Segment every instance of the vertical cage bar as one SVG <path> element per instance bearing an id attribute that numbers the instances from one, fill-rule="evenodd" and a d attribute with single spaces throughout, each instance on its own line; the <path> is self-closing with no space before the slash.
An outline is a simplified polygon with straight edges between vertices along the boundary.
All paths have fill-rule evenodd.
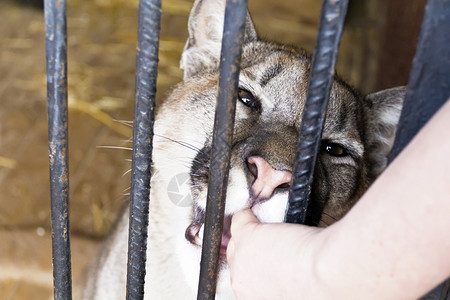
<path id="1" fill-rule="evenodd" d="M 437 111 L 447 102 L 450 97 L 450 0 L 429 0 L 426 9 L 415 57 L 414 59 L 407 90 L 396 136 L 393 148 L 390 155 L 389 162 L 390 164 L 395 158 Z M 431 291 L 421 299 L 434 300 L 450 299 L 450 278 Z"/>
<path id="2" fill-rule="evenodd" d="M 68 124 L 67 81 L 67 49 L 66 26 L 66 0 L 45 0 L 45 14 L 47 79 L 48 123 L 49 147 L 50 186 L 51 194 L 52 239 L 54 294 L 54 299 L 72 299 L 70 238 L 69 215 L 69 180 L 68 157 Z"/>
<path id="3" fill-rule="evenodd" d="M 305 220 L 315 165 L 326 114 L 327 106 L 332 84 L 337 56 L 347 8 L 348 0 L 324 0 L 322 10 L 317 39 L 316 46 L 313 58 L 309 85 L 299 135 L 299 140 L 297 153 L 293 171 L 293 183 L 289 195 L 288 205 L 286 212 L 285 221 L 289 223 L 299 223 L 303 224 Z"/>
<path id="4" fill-rule="evenodd" d="M 139 5 L 138 36 L 136 76 L 135 101 L 133 135 L 133 149 L 131 183 L 131 194 L 128 254 L 127 277 L 127 299 L 143 299 L 144 289 L 147 241 L 148 233 L 150 185 L 154 115 L 158 58 L 159 41 L 161 10 L 161 0 L 141 0 Z"/>
<path id="5" fill-rule="evenodd" d="M 205 221 L 205 229 L 202 246 L 201 265 L 197 300 L 215 299 L 217 275 L 224 216 L 226 189 L 228 181 L 229 164 L 235 116 L 235 111 L 238 88 L 241 56 L 247 10 L 247 0 L 227 0 L 226 5 L 221 53 L 219 87 L 216 109 L 209 174 L 209 180 Z"/>

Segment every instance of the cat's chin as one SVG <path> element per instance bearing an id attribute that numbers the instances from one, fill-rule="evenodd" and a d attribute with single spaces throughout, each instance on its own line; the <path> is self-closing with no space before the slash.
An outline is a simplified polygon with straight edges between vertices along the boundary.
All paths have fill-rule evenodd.
<path id="1" fill-rule="evenodd" d="M 202 247 L 204 230 L 205 228 L 205 212 L 201 209 L 196 209 L 194 215 L 193 221 L 187 228 L 185 232 L 185 237 L 191 244 L 200 248 Z M 228 244 L 231 237 L 231 231 L 230 231 L 232 215 L 225 215 L 224 217 L 222 235 L 221 239 L 220 254 L 221 258 L 225 258 Z"/>

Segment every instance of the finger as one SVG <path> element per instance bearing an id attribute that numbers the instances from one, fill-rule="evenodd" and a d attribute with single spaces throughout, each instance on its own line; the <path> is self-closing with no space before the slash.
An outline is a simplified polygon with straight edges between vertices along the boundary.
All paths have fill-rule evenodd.
<path id="1" fill-rule="evenodd" d="M 251 209 L 245 209 L 240 211 L 233 215 L 230 229 L 232 238 L 235 234 L 236 234 L 245 226 L 252 224 L 258 224 L 260 223 L 256 216 L 253 213 Z"/>
<path id="2" fill-rule="evenodd" d="M 234 251 L 235 249 L 234 240 L 232 239 L 231 238 L 228 244 L 226 253 L 228 265 L 229 264 L 231 268 L 231 266 L 233 263 Z"/>

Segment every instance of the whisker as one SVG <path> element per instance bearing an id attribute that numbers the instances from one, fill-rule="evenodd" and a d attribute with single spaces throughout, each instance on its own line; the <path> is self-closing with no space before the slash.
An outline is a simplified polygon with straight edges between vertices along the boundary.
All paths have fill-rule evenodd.
<path id="1" fill-rule="evenodd" d="M 125 150 L 132 151 L 132 148 L 127 147 L 113 146 L 96 146 L 96 148 L 112 149 L 116 149 Z"/>
<path id="2" fill-rule="evenodd" d="M 203 147 L 204 145 L 204 143 L 200 142 L 196 139 L 188 139 L 186 136 L 183 141 L 184 142 L 193 146 L 199 149 Z M 194 143 L 196 143 L 200 146 L 199 147 L 195 146 Z"/>
<path id="3" fill-rule="evenodd" d="M 132 127 L 133 127 L 133 121 L 122 120 L 114 119 L 114 121 L 127 126 Z"/>
<path id="4" fill-rule="evenodd" d="M 154 134 L 154 135 L 165 139 L 169 141 L 173 142 L 189 149 L 194 151 L 198 153 L 201 149 L 191 144 L 186 142 L 178 141 L 174 139 L 164 136 L 156 134 Z"/>
<path id="5" fill-rule="evenodd" d="M 133 142 L 132 138 L 128 138 L 130 139 L 121 139 L 120 142 L 125 143 L 132 143 Z"/>
<path id="6" fill-rule="evenodd" d="M 185 165 L 185 166 L 190 168 L 194 162 L 198 163 L 202 165 L 205 164 L 205 161 L 202 161 L 195 157 L 194 158 L 188 157 L 172 157 L 170 161 L 171 163 L 172 161 L 174 165 L 178 163 L 186 164 Z M 170 154 L 172 153 L 170 152 L 165 152 Z M 167 160 L 169 159 L 164 159 Z"/>

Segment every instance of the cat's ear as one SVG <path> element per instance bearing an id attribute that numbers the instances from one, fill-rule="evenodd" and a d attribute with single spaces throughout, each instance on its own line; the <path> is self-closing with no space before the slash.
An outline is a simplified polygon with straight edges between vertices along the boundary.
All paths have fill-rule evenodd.
<path id="1" fill-rule="evenodd" d="M 364 105 L 365 125 L 368 165 L 368 177 L 373 180 L 383 171 L 387 164 L 388 158 L 393 145 L 403 103 L 406 92 L 406 87 L 397 87 L 370 94 L 364 98 Z"/>
<path id="2" fill-rule="evenodd" d="M 219 67 L 220 56 L 226 0 L 196 0 L 190 13 L 188 24 L 189 35 L 184 49 L 180 63 L 180 67 L 184 70 L 184 79 L 188 78 L 200 72 L 208 72 Z M 257 40 L 257 34 L 250 16 L 248 12 L 246 21 L 244 43 Z"/>

